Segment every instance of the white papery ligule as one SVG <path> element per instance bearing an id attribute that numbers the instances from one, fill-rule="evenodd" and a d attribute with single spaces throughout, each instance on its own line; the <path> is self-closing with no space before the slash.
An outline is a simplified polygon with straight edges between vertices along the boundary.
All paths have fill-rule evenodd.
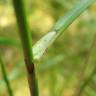
<path id="1" fill-rule="evenodd" d="M 33 47 L 33 55 L 35 60 L 37 60 L 41 58 L 39 57 L 43 57 L 42 56 L 46 50 L 53 42 L 57 36 L 56 35 L 56 31 L 52 31 L 48 33 L 36 43 Z"/>

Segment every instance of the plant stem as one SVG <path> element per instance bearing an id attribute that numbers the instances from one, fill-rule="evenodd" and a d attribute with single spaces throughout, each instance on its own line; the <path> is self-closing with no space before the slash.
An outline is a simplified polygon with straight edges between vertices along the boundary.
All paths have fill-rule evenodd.
<path id="1" fill-rule="evenodd" d="M 23 47 L 25 62 L 26 66 L 28 75 L 28 79 L 30 90 L 30 92 L 31 96 L 38 96 L 38 88 L 35 72 L 35 67 L 33 61 L 32 46 L 31 33 L 29 31 L 29 27 L 27 21 L 25 10 L 24 5 L 25 7 L 23 0 L 13 0 L 13 4 L 14 6 L 15 12 L 17 19 L 18 26 L 20 30 L 19 32 L 21 39 L 21 40 Z"/>
<path id="2" fill-rule="evenodd" d="M 8 81 L 7 74 L 5 68 L 4 63 L 0 54 L 0 63 L 3 76 L 4 80 L 6 84 L 7 89 L 9 94 L 9 96 L 13 96 L 13 94 L 12 90 L 10 86 L 9 79 Z"/>

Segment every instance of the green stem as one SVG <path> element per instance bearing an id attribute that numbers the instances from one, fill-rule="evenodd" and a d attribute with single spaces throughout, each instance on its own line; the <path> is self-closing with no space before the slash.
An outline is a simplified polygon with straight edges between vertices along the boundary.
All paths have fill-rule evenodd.
<path id="1" fill-rule="evenodd" d="M 12 90 L 10 86 L 9 79 L 8 81 L 7 74 L 5 68 L 4 63 L 0 54 L 0 61 L 1 69 L 5 83 L 6 83 L 7 91 L 8 89 L 9 96 L 13 96 L 13 94 Z"/>
<path id="2" fill-rule="evenodd" d="M 17 19 L 18 26 L 20 30 L 19 32 L 21 39 L 21 40 L 23 47 L 25 62 L 26 66 L 28 75 L 28 79 L 30 90 L 31 96 L 38 96 L 38 87 L 36 79 L 35 70 L 35 68 L 33 67 L 35 67 L 33 63 L 32 45 L 31 34 L 29 31 L 29 29 L 26 16 L 25 10 L 24 5 L 25 7 L 23 0 L 13 0 L 13 4 L 14 6 L 15 12 Z"/>

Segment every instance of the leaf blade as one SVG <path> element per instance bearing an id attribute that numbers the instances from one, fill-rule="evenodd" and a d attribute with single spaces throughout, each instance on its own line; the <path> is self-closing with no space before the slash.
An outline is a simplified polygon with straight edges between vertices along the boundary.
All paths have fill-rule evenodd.
<path id="1" fill-rule="evenodd" d="M 33 56 L 34 60 L 39 60 L 42 56 L 46 50 L 56 39 L 57 38 L 61 35 L 64 31 L 76 18 L 88 8 L 95 0 L 81 0 L 83 1 L 80 0 L 75 6 L 74 8 L 69 11 L 66 15 L 59 19 L 52 29 L 52 31 L 47 33 L 45 36 L 44 36 L 34 45 L 32 51 L 33 49 Z M 51 37 L 51 41 L 49 38 L 48 40 L 48 35 L 53 33 L 53 32 L 57 33 Z M 47 42 L 43 43 L 46 38 Z M 39 50 L 39 46 L 41 46 L 40 48 Z"/>

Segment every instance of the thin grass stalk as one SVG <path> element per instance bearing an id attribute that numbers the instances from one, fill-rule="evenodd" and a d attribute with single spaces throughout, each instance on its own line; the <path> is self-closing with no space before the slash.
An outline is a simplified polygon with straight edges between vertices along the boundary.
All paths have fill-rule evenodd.
<path id="1" fill-rule="evenodd" d="M 8 80 L 6 71 L 4 63 L 2 58 L 0 54 L 0 61 L 1 69 L 4 81 L 5 81 L 8 92 L 9 96 L 13 96 L 13 92 L 11 88 L 9 80 Z"/>
<path id="2" fill-rule="evenodd" d="M 21 40 L 23 47 L 25 62 L 26 66 L 28 75 L 28 79 L 30 90 L 30 92 L 31 96 L 38 96 L 38 88 L 36 76 L 35 71 L 35 67 L 33 61 L 33 57 L 32 46 L 32 42 L 31 33 L 29 32 L 29 28 L 26 15 L 24 2 L 23 0 L 13 0 L 13 3 L 16 16 L 18 25 L 20 31 L 19 32 Z"/>
<path id="3" fill-rule="evenodd" d="M 24 68 L 24 62 L 23 61 L 21 62 L 16 64 L 17 66 L 16 65 L 14 69 L 13 67 L 13 69 L 7 77 L 10 82 L 15 80 L 19 77 L 25 76 L 24 75 L 20 70 L 23 66 Z M 5 87 L 5 84 L 3 78 L 0 80 L 0 92 L 3 92 Z"/>
<path id="4" fill-rule="evenodd" d="M 82 96 L 82 94 L 84 91 L 84 90 L 90 82 L 92 80 L 92 76 L 93 78 L 96 73 L 96 66 L 93 71 L 90 75 L 84 82 L 81 86 L 80 90 L 78 94 L 80 94 L 77 96 Z"/>
<path id="5" fill-rule="evenodd" d="M 78 84 L 76 85 L 76 89 L 74 93 L 73 96 L 81 96 L 80 94 L 81 94 L 81 92 L 83 92 L 82 90 L 85 89 L 83 88 L 84 87 L 84 84 L 82 88 L 82 82 L 86 81 L 86 76 L 85 75 L 86 75 L 86 70 L 88 65 L 89 65 L 90 62 L 90 59 L 91 59 L 91 54 L 96 44 L 96 35 L 94 36 L 91 46 L 89 49 L 85 58 L 84 62 L 83 62 L 83 64 L 81 64 L 81 67 L 79 71 L 79 76 L 78 76 Z M 83 88 L 83 89 L 82 89 Z"/>

